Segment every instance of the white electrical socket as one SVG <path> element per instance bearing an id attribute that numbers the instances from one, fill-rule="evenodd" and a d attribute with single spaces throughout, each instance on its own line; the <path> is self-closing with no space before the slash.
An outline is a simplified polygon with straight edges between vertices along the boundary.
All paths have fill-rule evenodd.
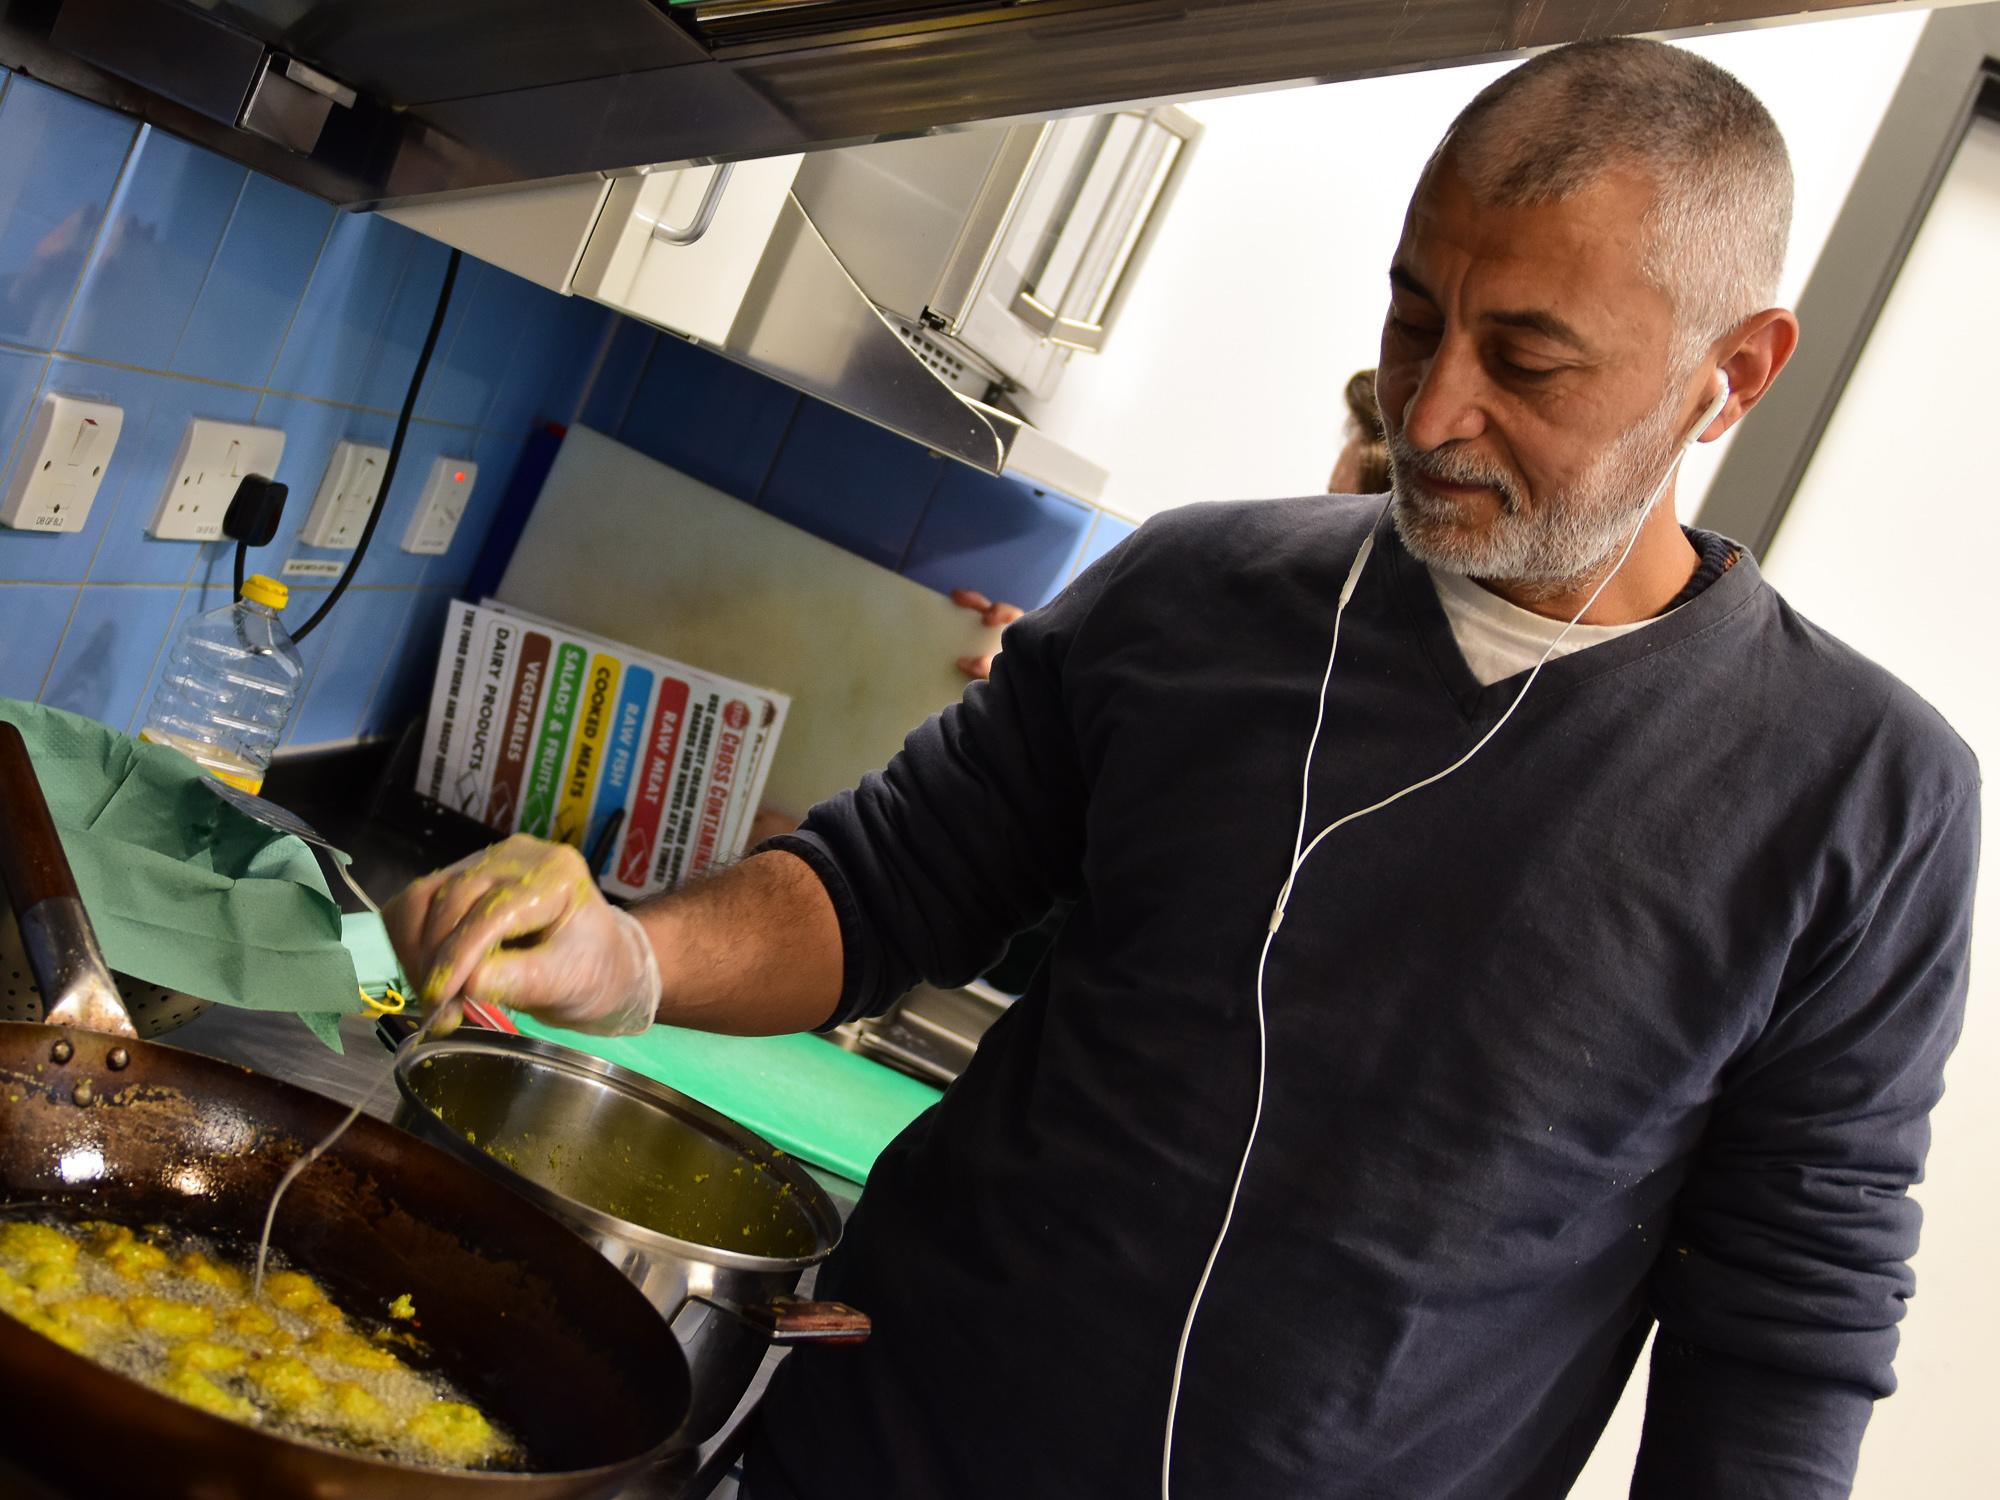
<path id="1" fill-rule="evenodd" d="M 352 550 L 379 495 L 381 480 L 388 456 L 386 448 L 345 440 L 337 444 L 301 533 L 302 544 L 329 549 Z"/>
<path id="2" fill-rule="evenodd" d="M 284 449 L 284 434 L 280 429 L 197 419 L 189 424 L 148 532 L 162 540 L 214 541 L 221 538 L 223 517 L 243 477 L 249 475 L 274 476 Z"/>
<path id="3" fill-rule="evenodd" d="M 448 549 L 476 482 L 477 465 L 469 460 L 440 455 L 433 462 L 414 514 L 401 543 L 402 551 L 415 554 L 442 554 Z"/>
<path id="4" fill-rule="evenodd" d="M 118 406 L 50 393 L 44 400 L 25 442 L 4 502 L 0 502 L 0 525 L 48 533 L 76 532 L 82 530 L 122 429 L 123 411 Z"/>

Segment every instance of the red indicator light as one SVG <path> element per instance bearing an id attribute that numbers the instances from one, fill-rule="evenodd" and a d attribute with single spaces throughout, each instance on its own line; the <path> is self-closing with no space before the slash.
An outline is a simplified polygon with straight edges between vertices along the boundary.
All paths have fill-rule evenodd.
<path id="1" fill-rule="evenodd" d="M 462 469 L 454 473 L 453 478 L 454 482 L 463 483 L 466 478 L 466 473 Z"/>

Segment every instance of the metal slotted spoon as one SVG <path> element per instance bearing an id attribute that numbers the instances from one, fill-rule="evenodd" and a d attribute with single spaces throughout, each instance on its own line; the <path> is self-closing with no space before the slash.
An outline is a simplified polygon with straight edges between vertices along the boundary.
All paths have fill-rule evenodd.
<path id="1" fill-rule="evenodd" d="M 271 829 L 297 837 L 308 844 L 327 851 L 332 858 L 320 862 L 323 867 L 330 864 L 350 891 L 369 912 L 380 918 L 382 914 L 378 905 L 352 876 L 349 869 L 350 857 L 301 818 L 275 803 L 212 778 L 207 778 L 202 783 L 210 792 L 245 815 Z"/>
<path id="2" fill-rule="evenodd" d="M 155 1038 L 189 1023 L 212 1008 L 213 1002 L 116 971 L 111 976 L 130 1016 L 137 1035 L 143 1039 Z M 20 941 L 19 929 L 11 909 L 0 903 L 0 1021 L 41 1022 L 44 1012 L 41 993 Z"/>

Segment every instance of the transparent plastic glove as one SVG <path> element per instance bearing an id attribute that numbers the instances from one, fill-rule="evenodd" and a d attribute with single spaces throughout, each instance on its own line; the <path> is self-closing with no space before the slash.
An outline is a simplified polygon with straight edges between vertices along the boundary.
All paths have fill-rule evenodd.
<path id="1" fill-rule="evenodd" d="M 432 1035 L 446 1034 L 458 1024 L 461 998 L 518 1009 L 555 1025 L 600 1035 L 634 1034 L 653 1024 L 661 994 L 661 979 L 651 942 L 638 920 L 607 903 L 575 848 L 518 835 L 412 884 L 385 909 L 385 921 L 406 973 L 416 979 L 425 1011 L 446 1009 Z"/>

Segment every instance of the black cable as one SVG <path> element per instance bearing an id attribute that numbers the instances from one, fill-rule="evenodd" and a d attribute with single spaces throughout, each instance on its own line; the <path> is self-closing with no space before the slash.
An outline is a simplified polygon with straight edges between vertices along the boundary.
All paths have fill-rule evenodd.
<path id="1" fill-rule="evenodd" d="M 361 564 L 383 511 L 387 506 L 407 432 L 427 369 L 444 321 L 462 254 L 454 248 L 448 258 L 433 317 L 416 363 L 387 456 L 375 503 L 371 506 L 351 558 L 321 606 L 291 635 L 294 642 L 301 641 L 318 625 L 344 593 Z M 238 556 L 239 593 L 243 551 L 239 545 Z"/>
<path id="2" fill-rule="evenodd" d="M 246 573 L 246 558 L 248 542 L 239 537 L 234 551 L 233 572 L 233 599 L 240 601 L 243 595 Z"/>

